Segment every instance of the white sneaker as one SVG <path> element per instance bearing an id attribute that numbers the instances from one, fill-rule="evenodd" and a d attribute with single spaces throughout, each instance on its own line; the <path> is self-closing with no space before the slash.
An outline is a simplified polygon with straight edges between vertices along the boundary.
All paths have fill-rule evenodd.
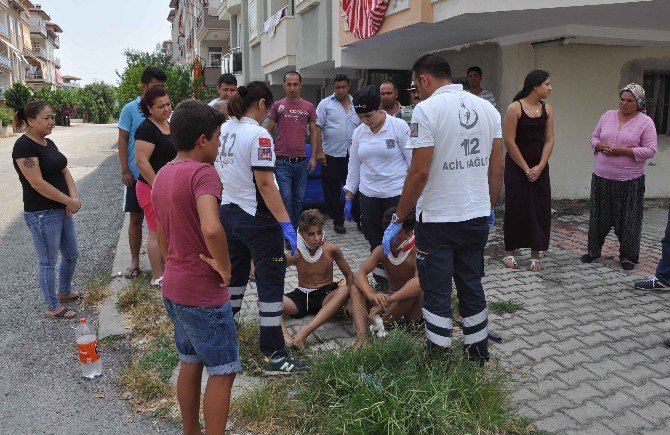
<path id="1" fill-rule="evenodd" d="M 150 284 L 153 286 L 158 287 L 162 287 L 162 281 L 163 277 L 162 276 L 156 279 L 151 281 Z"/>

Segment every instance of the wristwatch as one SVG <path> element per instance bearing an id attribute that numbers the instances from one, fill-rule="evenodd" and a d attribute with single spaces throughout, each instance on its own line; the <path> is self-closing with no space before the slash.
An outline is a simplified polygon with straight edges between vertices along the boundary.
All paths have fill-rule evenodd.
<path id="1" fill-rule="evenodd" d="M 391 222 L 394 223 L 401 223 L 405 220 L 400 218 L 399 217 L 396 213 L 393 213 L 392 217 L 391 218 Z"/>

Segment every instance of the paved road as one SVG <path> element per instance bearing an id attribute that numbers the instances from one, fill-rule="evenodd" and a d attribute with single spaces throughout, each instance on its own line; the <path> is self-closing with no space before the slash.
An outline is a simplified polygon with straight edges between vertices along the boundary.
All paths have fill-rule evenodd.
<path id="1" fill-rule="evenodd" d="M 110 434 L 178 433 L 177 428 L 166 422 L 153 420 L 133 413 L 128 404 L 118 399 L 114 381 L 122 364 L 127 363 L 131 356 L 120 351 L 103 359 L 104 376 L 92 381 L 81 379 L 74 346 L 74 322 L 48 320 L 43 317 L 43 306 L 36 280 L 36 259 L 31 239 L 22 216 L 21 188 L 11 162 L 11 151 L 15 138 L 0 139 L 0 174 L 4 185 L 0 192 L 0 290 L 4 296 L 0 301 L 0 422 L 0 433 L 39 433 L 70 434 L 100 432 Z M 118 177 L 118 161 L 115 148 L 116 125 L 78 125 L 69 128 L 57 127 L 51 137 L 69 160 L 69 167 L 75 179 L 83 206 L 76 219 L 80 251 L 80 257 L 74 283 L 79 287 L 94 273 L 103 270 L 110 272 L 123 215 L 119 212 L 122 198 Z"/>

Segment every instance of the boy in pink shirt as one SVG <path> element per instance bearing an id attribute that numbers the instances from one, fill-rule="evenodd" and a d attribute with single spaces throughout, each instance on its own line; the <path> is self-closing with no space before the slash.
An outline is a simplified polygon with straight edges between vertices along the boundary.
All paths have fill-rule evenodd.
<path id="1" fill-rule="evenodd" d="M 171 118 L 171 133 L 178 156 L 158 172 L 153 185 L 152 197 L 158 221 L 157 234 L 162 253 L 166 259 L 162 288 L 165 307 L 174 324 L 174 338 L 181 360 L 177 391 L 185 434 L 200 434 L 199 417 L 202 370 L 206 367 L 209 377 L 204 397 L 205 429 L 207 433 L 224 433 L 229 410 L 231 389 L 237 371 L 241 371 L 236 330 L 233 320 L 230 297 L 226 286 L 230 278 L 231 269 L 224 230 L 220 224 L 218 207 L 222 190 L 217 172 L 212 165 L 218 152 L 220 128 L 225 116 L 199 100 L 185 100 L 177 106 Z"/>

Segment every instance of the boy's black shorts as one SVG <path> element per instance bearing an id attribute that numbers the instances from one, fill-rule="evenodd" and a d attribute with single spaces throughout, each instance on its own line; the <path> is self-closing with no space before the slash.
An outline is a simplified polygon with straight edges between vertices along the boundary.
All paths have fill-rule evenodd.
<path id="1" fill-rule="evenodd" d="M 292 300 L 298 309 L 298 313 L 292 316 L 294 318 L 301 318 L 309 314 L 315 315 L 322 307 L 323 302 L 327 295 L 338 288 L 338 283 L 334 282 L 307 293 L 305 293 L 297 288 L 293 291 L 284 295 Z"/>

